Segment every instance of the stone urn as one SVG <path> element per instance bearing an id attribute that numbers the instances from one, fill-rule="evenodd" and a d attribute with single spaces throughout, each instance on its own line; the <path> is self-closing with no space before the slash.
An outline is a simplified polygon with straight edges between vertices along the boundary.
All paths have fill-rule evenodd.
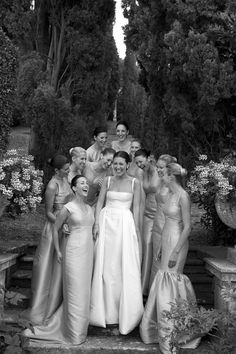
<path id="1" fill-rule="evenodd" d="M 236 229 L 236 204 L 235 202 L 233 203 L 229 201 L 223 200 L 217 197 L 216 196 L 215 203 L 215 207 L 218 215 L 222 222 L 232 229 Z M 235 244 L 234 248 L 230 247 L 228 248 L 227 253 L 227 259 L 231 262 L 235 264 L 236 264 L 236 246 Z"/>
<path id="2" fill-rule="evenodd" d="M 231 228 L 236 229 L 236 203 L 232 203 L 229 201 L 225 201 L 217 197 L 216 198 L 215 203 L 215 207 L 218 215 L 222 222 Z"/>
<path id="3" fill-rule="evenodd" d="M 7 206 L 7 204 L 8 206 L 10 202 L 5 195 L 1 194 L 0 195 L 0 217 L 1 217 L 5 210 Z"/>

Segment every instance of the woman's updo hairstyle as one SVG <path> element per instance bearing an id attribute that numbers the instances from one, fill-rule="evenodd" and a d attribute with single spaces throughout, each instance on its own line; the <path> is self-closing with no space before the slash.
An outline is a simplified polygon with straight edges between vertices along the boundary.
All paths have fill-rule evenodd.
<path id="1" fill-rule="evenodd" d="M 161 160 L 165 162 L 166 164 L 167 165 L 168 165 L 172 163 L 177 163 L 177 158 L 168 154 L 164 154 L 160 156 L 159 156 L 158 160 Z"/>
<path id="2" fill-rule="evenodd" d="M 103 126 L 99 126 L 95 128 L 93 134 L 93 136 L 97 137 L 100 133 L 107 133 L 107 127 Z"/>
<path id="3" fill-rule="evenodd" d="M 142 149 L 137 150 L 134 155 L 134 157 L 142 156 L 146 158 L 147 158 L 149 157 L 151 152 L 145 149 L 141 148 Z"/>
<path id="4" fill-rule="evenodd" d="M 125 126 L 126 130 L 129 131 L 129 126 L 127 122 L 123 120 L 122 121 L 118 121 L 116 125 L 116 129 L 119 125 L 121 125 Z"/>
<path id="5" fill-rule="evenodd" d="M 168 175 L 174 175 L 176 179 L 177 182 L 182 186 L 183 186 L 184 177 L 187 175 L 187 170 L 180 165 L 181 164 L 175 163 L 171 163 L 167 165 L 167 171 Z"/>
<path id="6" fill-rule="evenodd" d="M 70 184 L 72 191 L 74 186 L 75 188 L 78 180 L 78 179 L 82 178 L 80 177 L 86 178 L 82 175 L 75 175 L 72 179 Z"/>
<path id="7" fill-rule="evenodd" d="M 123 158 L 126 162 L 127 164 L 130 163 L 130 157 L 128 153 L 124 151 L 119 151 L 115 153 L 114 156 L 114 160 L 116 157 L 120 157 Z"/>
<path id="8" fill-rule="evenodd" d="M 69 161 L 67 157 L 63 155 L 57 154 L 59 155 L 56 155 L 52 158 L 48 160 L 49 165 L 54 169 L 58 169 L 58 170 L 62 169 L 65 165 L 69 163 Z"/>
<path id="9" fill-rule="evenodd" d="M 108 147 L 103 150 L 102 151 L 102 155 L 104 156 L 108 154 L 110 154 L 115 155 L 116 151 L 112 148 Z"/>
<path id="10" fill-rule="evenodd" d="M 84 148 L 80 147 L 74 147 L 70 149 L 69 152 L 70 155 L 73 159 L 73 157 L 77 157 L 81 155 L 82 153 L 86 153 L 86 150 Z"/>

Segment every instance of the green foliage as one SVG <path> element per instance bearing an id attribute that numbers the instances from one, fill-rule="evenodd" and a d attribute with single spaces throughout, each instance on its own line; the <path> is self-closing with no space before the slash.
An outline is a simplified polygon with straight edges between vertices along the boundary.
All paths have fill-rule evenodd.
<path id="1" fill-rule="evenodd" d="M 16 83 L 17 54 L 15 48 L 11 42 L 4 33 L 0 27 L 0 75 L 1 79 L 0 92 L 0 152 L 2 153 L 6 148 L 12 120 L 12 114 L 14 107 L 14 99 Z"/>
<path id="2" fill-rule="evenodd" d="M 230 331 L 232 329 L 236 330 L 235 320 L 235 316 L 226 311 L 221 311 L 214 309 L 210 309 L 208 310 L 202 307 L 198 307 L 195 301 L 190 301 L 179 299 L 174 303 L 170 303 L 171 307 L 169 311 L 163 311 L 163 316 L 170 324 L 170 328 L 167 328 L 167 334 L 163 340 L 168 340 L 172 349 L 177 353 L 181 350 L 181 346 L 191 340 L 209 334 L 212 338 L 210 345 L 214 352 L 219 354 L 234 353 L 234 346 L 232 343 L 232 339 Z"/>
<path id="3" fill-rule="evenodd" d="M 192 157 L 202 151 L 212 158 L 217 159 L 224 149 L 230 151 L 235 144 L 236 124 L 235 98 L 236 78 L 235 71 L 236 49 L 235 7 L 231 1 L 222 1 L 214 0 L 210 1 L 200 0 L 177 1 L 167 0 L 133 2 L 132 0 L 123 0 L 124 13 L 130 21 L 125 30 L 126 40 L 130 47 L 135 51 L 141 70 L 140 81 L 150 95 L 148 116 L 147 117 L 146 134 L 151 136 L 150 132 L 154 131 L 154 137 L 151 143 L 151 147 L 156 154 L 164 153 L 177 154 L 179 161 L 188 167 L 192 167 Z"/>
<path id="4" fill-rule="evenodd" d="M 47 181 L 49 177 L 48 175 L 49 171 L 47 162 L 50 157 L 59 152 L 67 155 L 70 147 L 77 146 L 89 146 L 89 140 L 85 124 L 82 119 L 78 119 L 76 113 L 72 115 L 70 102 L 64 98 L 58 98 L 53 88 L 47 84 L 42 84 L 36 89 L 35 94 L 32 100 L 31 113 L 32 121 L 35 133 L 34 138 L 35 140 L 32 145 L 33 153 L 36 158 L 37 165 L 44 170 L 46 174 L 45 178 Z"/>
<path id="5" fill-rule="evenodd" d="M 118 110 L 117 114 L 119 119 L 127 121 L 129 125 L 130 129 L 130 133 L 141 140 L 145 140 L 144 133 L 144 123 L 145 115 L 147 108 L 147 96 L 143 87 L 138 83 L 139 71 L 140 71 L 136 63 L 136 59 L 134 54 L 131 50 L 127 49 L 125 59 L 121 66 L 122 72 L 122 88 L 118 98 Z"/>

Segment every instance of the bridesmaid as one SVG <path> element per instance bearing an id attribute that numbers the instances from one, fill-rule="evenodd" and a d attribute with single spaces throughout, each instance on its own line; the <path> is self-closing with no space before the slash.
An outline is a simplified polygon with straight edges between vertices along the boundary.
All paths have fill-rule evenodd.
<path id="1" fill-rule="evenodd" d="M 134 157 L 137 150 L 141 149 L 141 143 L 139 139 L 133 138 L 131 141 L 130 153 L 130 157 L 131 161 L 128 168 L 127 172 L 129 175 L 137 178 L 142 182 L 143 177 L 143 173 L 141 169 L 139 168 L 135 162 L 135 158 Z"/>
<path id="2" fill-rule="evenodd" d="M 72 198 L 72 192 L 67 180 L 69 169 L 69 162 L 65 156 L 58 155 L 51 159 L 50 163 L 54 170 L 55 174 L 49 182 L 46 189 L 45 196 L 45 202 L 46 216 L 47 220 L 43 230 L 40 242 L 37 248 L 34 259 L 33 268 L 31 288 L 32 294 L 30 308 L 22 313 L 22 317 L 26 318 L 34 324 L 41 324 L 51 316 L 57 309 L 61 303 L 62 299 L 62 282 L 61 267 L 56 260 L 52 232 L 56 217 L 63 206 L 65 204 Z M 61 242 L 63 243 L 64 239 L 62 238 Z"/>
<path id="3" fill-rule="evenodd" d="M 98 197 L 101 187 L 103 181 L 105 177 L 113 174 L 112 171 L 111 164 L 112 164 L 115 152 L 116 151 L 111 148 L 105 148 L 101 154 L 100 160 L 99 161 L 91 162 L 86 162 L 85 169 L 84 167 L 83 175 L 87 178 L 89 185 L 89 190 L 87 200 L 87 202 L 90 206 L 95 207 L 97 202 Z"/>
<path id="4" fill-rule="evenodd" d="M 69 150 L 69 153 L 72 159 L 72 163 L 71 163 L 69 172 L 68 176 L 68 180 L 70 184 L 74 176 L 79 175 L 83 175 L 83 170 L 84 170 L 87 159 L 87 154 L 85 149 L 81 147 L 74 147 Z"/>
<path id="5" fill-rule="evenodd" d="M 124 121 L 119 121 L 116 125 L 116 134 L 118 138 L 118 140 L 112 141 L 111 146 L 116 152 L 120 151 L 124 151 L 130 154 L 131 145 L 131 141 L 128 138 L 129 133 L 129 129 L 128 124 Z"/>
<path id="6" fill-rule="evenodd" d="M 55 313 L 43 326 L 35 326 L 32 331 L 28 329 L 24 331 L 24 335 L 35 340 L 67 343 L 75 345 L 83 343 L 86 339 L 89 322 L 90 294 L 93 263 L 93 245 L 92 228 L 94 221 L 94 215 L 91 207 L 85 203 L 89 187 L 85 177 L 78 175 L 72 179 L 71 186 L 74 193 L 74 199 L 64 206 L 57 218 L 54 229 L 54 239 L 57 256 L 58 264 L 62 263 L 63 277 L 63 303 Z M 58 232 L 64 223 L 68 223 L 70 231 L 64 252 L 61 252 L 59 241 L 60 235 Z"/>
<path id="7" fill-rule="evenodd" d="M 156 167 L 151 164 L 149 160 L 149 153 L 144 149 L 140 149 L 135 152 L 135 161 L 137 165 L 143 172 L 143 189 L 146 196 L 144 212 L 143 219 L 143 223 L 141 235 L 143 244 L 142 272 L 142 285 L 143 295 L 147 296 L 149 292 L 149 285 L 153 254 L 152 251 L 152 241 L 151 237 L 153 225 L 154 218 L 156 211 L 156 205 L 155 194 L 159 183 L 159 179 Z"/>
<path id="8" fill-rule="evenodd" d="M 107 128 L 102 126 L 101 126 L 94 128 L 94 136 L 95 143 L 88 148 L 86 152 L 87 152 L 87 160 L 88 162 L 92 162 L 100 160 L 102 151 L 106 147 L 107 139 Z"/>
<path id="9" fill-rule="evenodd" d="M 190 211 L 190 199 L 188 193 L 182 188 L 182 177 L 186 174 L 186 170 L 176 163 L 170 163 L 167 167 L 167 173 L 163 176 L 163 181 L 170 191 L 168 198 L 163 206 L 163 210 L 165 217 L 165 222 L 161 239 L 161 256 L 160 267 L 156 275 L 152 284 L 142 320 L 140 326 L 140 333 L 142 340 L 146 343 L 159 343 L 162 354 L 167 354 L 172 353 L 171 343 L 168 338 L 170 334 L 173 323 L 162 315 L 164 310 L 169 311 L 171 307 L 171 303 L 181 299 L 189 301 L 196 301 L 194 291 L 191 283 L 188 277 L 183 274 L 183 270 L 187 255 L 188 249 L 188 238 L 191 230 Z M 199 343 L 201 339 L 197 338 L 181 346 L 194 349 Z M 180 344 L 183 338 L 178 339 Z"/>
<path id="10" fill-rule="evenodd" d="M 152 233 L 151 237 L 152 241 L 153 256 L 152 263 L 150 279 L 149 288 L 151 288 L 152 282 L 157 272 L 159 265 L 160 261 L 160 257 L 161 251 L 160 253 L 161 243 L 161 236 L 165 221 L 165 217 L 163 211 L 163 206 L 166 201 L 168 197 L 169 189 L 165 184 L 163 180 L 167 170 L 166 166 L 173 162 L 177 162 L 176 158 L 172 156 L 167 154 L 163 154 L 158 158 L 157 165 L 157 169 L 160 182 L 158 185 L 155 196 L 156 200 L 156 212 L 154 218 Z"/>

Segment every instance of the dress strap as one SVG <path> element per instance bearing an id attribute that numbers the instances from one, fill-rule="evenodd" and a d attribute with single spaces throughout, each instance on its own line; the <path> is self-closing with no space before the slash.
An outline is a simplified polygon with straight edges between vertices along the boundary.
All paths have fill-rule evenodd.
<path id="1" fill-rule="evenodd" d="M 110 185 L 111 176 L 108 176 L 107 189 L 109 189 Z"/>
<path id="2" fill-rule="evenodd" d="M 133 178 L 132 181 L 132 193 L 134 190 L 134 186 L 135 178 Z"/>

